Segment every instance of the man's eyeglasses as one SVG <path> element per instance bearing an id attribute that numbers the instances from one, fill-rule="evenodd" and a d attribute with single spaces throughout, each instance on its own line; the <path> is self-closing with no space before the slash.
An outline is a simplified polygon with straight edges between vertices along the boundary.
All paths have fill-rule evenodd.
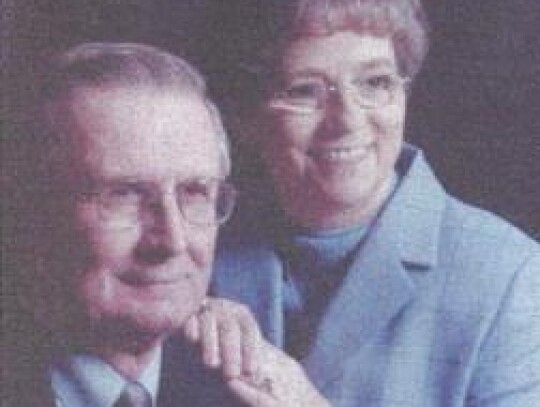
<path id="1" fill-rule="evenodd" d="M 309 76 L 296 78 L 286 83 L 284 87 L 270 97 L 269 108 L 286 110 L 296 113 L 311 114 L 326 109 L 330 96 L 340 92 L 347 93 L 358 106 L 369 109 L 383 107 L 393 102 L 397 94 L 405 89 L 411 79 L 402 77 L 394 73 L 375 73 L 371 74 L 361 74 L 348 83 L 341 85 L 330 81 L 322 76 Z"/>
<path id="2" fill-rule="evenodd" d="M 106 227 L 112 229 L 122 229 L 153 222 L 156 216 L 162 208 L 162 194 L 156 184 L 137 181 L 122 181 L 106 183 L 79 193 L 79 197 L 86 202 L 96 202 L 99 216 Z M 173 191 L 179 211 L 187 222 L 193 225 L 203 227 L 207 226 L 220 225 L 226 222 L 232 214 L 236 198 L 237 192 L 233 185 L 223 180 L 222 179 L 197 179 L 177 184 Z"/>

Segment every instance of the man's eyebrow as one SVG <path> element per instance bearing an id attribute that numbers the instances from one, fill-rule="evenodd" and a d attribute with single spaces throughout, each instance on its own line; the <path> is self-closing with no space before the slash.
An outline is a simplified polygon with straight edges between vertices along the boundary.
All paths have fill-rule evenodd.
<path id="1" fill-rule="evenodd" d="M 388 68 L 394 70 L 397 68 L 395 64 L 391 59 L 385 58 L 376 58 L 378 59 L 374 59 L 367 61 L 362 61 L 357 64 L 356 68 L 358 69 L 367 70 L 381 68 Z"/>
<path id="2" fill-rule="evenodd" d="M 103 178 L 97 181 L 106 184 L 147 184 L 151 183 L 150 181 L 146 181 L 138 178 L 132 177 L 114 177 L 110 178 Z"/>
<path id="3" fill-rule="evenodd" d="M 121 177 L 123 176 L 115 177 L 98 177 L 88 176 L 84 177 L 77 182 L 78 185 L 84 188 L 93 188 L 103 186 L 112 186 L 125 184 L 129 184 L 146 185 L 151 183 L 138 178 L 134 177 Z"/>

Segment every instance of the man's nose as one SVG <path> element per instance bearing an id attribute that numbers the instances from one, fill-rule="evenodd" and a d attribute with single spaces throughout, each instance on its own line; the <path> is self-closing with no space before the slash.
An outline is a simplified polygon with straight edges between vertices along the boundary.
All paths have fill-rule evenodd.
<path id="1" fill-rule="evenodd" d="M 157 241 L 158 245 L 169 250 L 172 254 L 181 252 L 186 248 L 187 242 L 187 224 L 182 214 L 174 194 L 165 194 L 157 208 L 155 208 L 154 217 L 151 228 L 152 240 Z"/>

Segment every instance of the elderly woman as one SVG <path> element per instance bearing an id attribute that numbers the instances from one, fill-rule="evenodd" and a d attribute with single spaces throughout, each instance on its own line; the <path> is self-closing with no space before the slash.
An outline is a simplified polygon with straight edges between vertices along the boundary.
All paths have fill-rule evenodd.
<path id="1" fill-rule="evenodd" d="M 278 351 L 269 351 L 278 362 L 263 368 L 265 380 L 256 390 L 265 390 L 271 398 L 236 389 L 257 405 L 299 406 L 303 405 L 366 406 L 461 406 L 520 407 L 538 405 L 540 395 L 540 245 L 495 216 L 466 205 L 446 193 L 417 148 L 403 141 L 407 96 L 427 50 L 425 17 L 418 0 L 298 0 L 285 2 L 277 15 L 281 35 L 259 49 L 265 64 L 259 98 L 242 116 L 244 131 L 255 142 L 272 185 L 270 189 L 262 178 L 254 187 L 243 191 L 243 204 L 232 227 L 222 236 L 214 280 L 214 293 L 247 303 L 257 318 L 266 339 L 298 361 L 297 365 Z"/>

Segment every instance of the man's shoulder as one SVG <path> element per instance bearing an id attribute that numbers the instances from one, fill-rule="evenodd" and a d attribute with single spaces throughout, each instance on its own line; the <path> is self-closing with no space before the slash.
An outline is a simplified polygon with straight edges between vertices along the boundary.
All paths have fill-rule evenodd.
<path id="1" fill-rule="evenodd" d="M 188 343 L 179 336 L 173 336 L 166 341 L 163 348 L 163 359 L 157 407 L 200 407 L 215 406 L 234 407 L 238 405 L 227 390 L 226 385 L 219 371 L 204 368 L 199 357 L 200 352 L 196 345 Z"/>
<path id="2" fill-rule="evenodd" d="M 55 405 L 53 392 L 50 383 L 48 372 L 47 358 L 43 357 L 35 348 L 33 352 L 31 350 L 18 348 L 17 350 L 18 354 L 4 359 L 4 364 L 2 368 L 2 390 L 1 405 L 6 407 L 10 406 L 25 407 L 54 407 Z"/>

